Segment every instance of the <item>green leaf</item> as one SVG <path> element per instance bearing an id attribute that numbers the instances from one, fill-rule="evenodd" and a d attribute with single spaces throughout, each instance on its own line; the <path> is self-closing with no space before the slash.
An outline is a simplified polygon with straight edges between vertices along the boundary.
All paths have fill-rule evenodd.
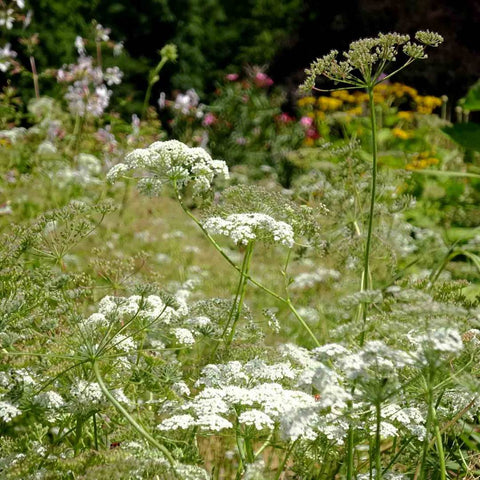
<path id="1" fill-rule="evenodd" d="M 480 79 L 469 89 L 465 97 L 461 100 L 461 105 L 465 110 L 474 111 L 480 111 Z"/>
<path id="2" fill-rule="evenodd" d="M 452 126 L 449 126 L 442 128 L 442 131 L 450 137 L 451 139 L 464 148 L 480 152 L 480 124 L 470 122 L 466 123 L 456 124 Z"/>

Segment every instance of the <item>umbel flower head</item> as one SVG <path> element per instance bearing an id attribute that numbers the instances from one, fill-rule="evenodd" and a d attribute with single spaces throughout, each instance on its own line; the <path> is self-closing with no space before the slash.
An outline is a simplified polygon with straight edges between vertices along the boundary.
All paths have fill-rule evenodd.
<path id="1" fill-rule="evenodd" d="M 305 71 L 308 77 L 300 88 L 304 92 L 308 92 L 315 88 L 315 83 L 318 77 L 324 77 L 336 83 L 346 84 L 351 88 L 372 87 L 388 78 L 416 60 L 428 58 L 424 49 L 428 46 L 436 47 L 443 42 L 443 37 L 439 34 L 428 31 L 418 31 L 415 35 L 415 40 L 410 40 L 410 36 L 397 33 L 378 34 L 378 37 L 361 39 L 351 43 L 348 50 L 340 58 L 338 51 L 334 50 L 322 57 L 317 59 Z M 397 57 L 400 53 L 404 55 L 401 65 L 392 69 L 392 64 L 397 61 Z"/>
<path id="2" fill-rule="evenodd" d="M 181 188 L 191 184 L 193 188 L 194 195 L 199 195 L 209 190 L 215 176 L 220 174 L 227 178 L 229 174 L 226 162 L 219 160 L 213 160 L 207 151 L 201 148 L 191 148 L 175 139 L 163 142 L 155 142 L 145 149 L 137 149 L 126 156 L 126 163 L 120 163 L 111 168 L 107 175 L 108 181 L 113 182 L 135 171 L 142 172 L 138 185 L 140 189 L 146 193 L 155 195 L 159 193 L 165 183 L 170 183 L 177 187 Z"/>

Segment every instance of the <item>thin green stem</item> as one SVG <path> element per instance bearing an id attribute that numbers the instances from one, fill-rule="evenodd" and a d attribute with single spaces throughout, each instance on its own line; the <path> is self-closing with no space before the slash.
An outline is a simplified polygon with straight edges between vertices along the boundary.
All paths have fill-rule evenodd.
<path id="1" fill-rule="evenodd" d="M 376 425 L 374 453 L 375 463 L 375 480 L 381 480 L 382 476 L 381 457 L 381 404 L 378 400 L 375 405 L 376 413 Z"/>
<path id="2" fill-rule="evenodd" d="M 285 455 L 282 461 L 282 462 L 278 467 L 277 474 L 276 472 L 275 480 L 279 480 L 285 468 L 285 466 L 292 451 L 296 442 L 295 440 L 289 447 L 288 447 Z"/>
<path id="3" fill-rule="evenodd" d="M 39 83 L 38 74 L 37 72 L 35 59 L 33 55 L 31 55 L 30 58 L 29 57 L 32 72 L 32 76 L 33 80 L 34 88 L 36 99 L 40 99 Z"/>
<path id="4" fill-rule="evenodd" d="M 314 342 L 317 347 L 320 347 L 321 345 L 320 341 L 317 338 L 309 326 L 303 318 L 298 312 L 295 308 L 290 299 L 287 299 L 285 303 L 289 308 L 293 314 L 296 318 L 298 320 L 308 333 Z"/>
<path id="5" fill-rule="evenodd" d="M 376 193 L 377 171 L 377 129 L 375 111 L 375 104 L 373 94 L 373 86 L 368 86 L 367 89 L 369 100 L 370 119 L 372 134 L 371 133 L 372 145 L 372 167 L 371 190 L 369 214 L 368 219 L 367 234 L 364 257 L 364 265 L 362 285 L 362 290 L 368 290 L 371 286 L 369 279 L 370 274 L 369 267 L 374 214 Z M 360 337 L 360 346 L 363 346 L 365 340 L 368 306 L 363 303 L 363 320 L 362 331 Z"/>
<path id="6" fill-rule="evenodd" d="M 229 335 L 226 342 L 226 347 L 228 348 L 232 341 L 235 333 L 236 327 L 238 323 L 240 316 L 246 291 L 246 287 L 248 282 L 248 274 L 250 266 L 252 256 L 253 252 L 253 248 L 254 242 L 248 243 L 247 249 L 245 255 L 244 262 L 242 267 L 241 278 L 238 291 L 234 303 L 235 312 L 233 317 L 233 321 Z M 228 325 L 227 323 L 226 327 L 227 329 Z"/>
<path id="7" fill-rule="evenodd" d="M 94 361 L 92 364 L 93 370 L 98 384 L 103 393 L 112 404 L 123 416 L 132 427 L 146 440 L 153 446 L 157 448 L 163 454 L 170 464 L 174 472 L 175 478 L 178 478 L 175 468 L 175 461 L 167 448 L 161 444 L 138 423 L 110 392 L 106 386 L 100 373 L 98 362 Z"/>
<path id="8" fill-rule="evenodd" d="M 440 480 L 446 480 L 446 468 L 445 455 L 443 445 L 442 436 L 437 419 L 435 410 L 432 405 L 433 412 L 432 410 L 432 417 L 434 425 L 434 429 L 439 460 L 440 476 Z"/>
<path id="9" fill-rule="evenodd" d="M 270 441 L 273 435 L 274 431 L 272 430 L 268 436 L 266 440 L 258 450 L 254 452 L 254 458 L 258 457 L 270 444 Z"/>
<path id="10" fill-rule="evenodd" d="M 429 435 L 433 421 L 432 413 L 434 412 L 433 401 L 433 390 L 431 387 L 430 377 L 428 382 L 423 378 L 424 383 L 427 390 L 427 400 L 428 406 L 427 417 L 425 427 L 426 430 L 422 453 L 421 461 L 418 478 L 422 480 L 425 478 L 426 461 L 429 448 Z M 417 478 L 417 475 L 414 476 Z"/>
<path id="11" fill-rule="evenodd" d="M 95 450 L 99 451 L 98 438 L 98 431 L 96 417 L 96 413 L 93 413 L 93 417 L 92 415 L 93 420 L 94 438 L 94 444 Z"/>
<path id="12" fill-rule="evenodd" d="M 150 73 L 148 86 L 146 92 L 143 104 L 142 113 L 143 117 L 145 115 L 147 110 L 151 95 L 153 86 L 156 84 L 159 79 L 158 76 L 160 72 L 168 60 L 167 58 L 162 58 L 153 71 Z"/>
<path id="13" fill-rule="evenodd" d="M 354 476 L 354 462 L 355 434 L 353 424 L 351 419 L 350 422 L 347 437 L 347 456 L 346 463 L 347 465 L 346 480 L 353 480 Z M 351 412 L 354 403 L 350 400 L 348 403 L 348 408 Z M 353 396 L 355 386 L 352 389 L 352 394 Z"/>

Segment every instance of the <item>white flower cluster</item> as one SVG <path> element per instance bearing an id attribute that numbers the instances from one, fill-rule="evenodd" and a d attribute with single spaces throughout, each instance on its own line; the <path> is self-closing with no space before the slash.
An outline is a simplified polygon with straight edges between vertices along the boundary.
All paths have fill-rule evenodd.
<path id="1" fill-rule="evenodd" d="M 4 47 L 0 47 L 0 71 L 3 72 L 7 72 L 10 68 L 12 64 L 12 59 L 13 59 L 17 56 L 17 52 L 11 49 L 11 45 L 10 43 L 6 43 Z M 1 22 L 1 17 L 0 20 Z"/>
<path id="2" fill-rule="evenodd" d="M 255 239 L 259 239 L 279 243 L 288 247 L 292 247 L 294 243 L 294 234 L 292 226 L 282 221 L 276 221 L 271 216 L 260 213 L 245 213 L 241 214 L 231 214 L 224 219 L 220 217 L 210 217 L 204 223 L 204 228 L 215 234 L 221 234 L 230 237 L 235 243 L 246 245 Z"/>
<path id="3" fill-rule="evenodd" d="M 416 437 L 421 441 L 424 440 L 426 433 L 426 429 L 424 425 L 426 421 L 425 415 L 417 408 L 413 407 L 402 407 L 396 404 L 390 404 L 382 408 L 382 416 L 405 428 L 408 432 Z"/>
<path id="4" fill-rule="evenodd" d="M 0 418 L 1 418 L 3 422 L 8 423 L 14 418 L 22 414 L 21 410 L 9 402 L 4 401 L 0 401 Z"/>
<path id="5" fill-rule="evenodd" d="M 83 187 L 100 183 L 98 176 L 101 172 L 102 168 L 100 160 L 92 154 L 81 153 L 75 157 L 75 168 L 67 167 L 60 168 L 59 170 L 54 170 L 48 173 L 51 178 L 55 180 L 56 183 L 60 188 L 64 188 L 73 184 L 79 185 Z M 42 147 L 42 153 L 48 155 L 56 152 L 56 149 L 51 142 L 43 142 L 39 148 Z M 55 151 L 49 150 L 48 144 L 54 147 Z"/>
<path id="6" fill-rule="evenodd" d="M 182 295 L 177 295 L 176 300 L 178 304 L 178 308 L 174 308 L 166 305 L 160 297 L 156 295 L 150 295 L 147 297 L 142 297 L 138 295 L 134 295 L 129 297 L 122 297 L 106 296 L 99 302 L 98 309 L 98 313 L 92 315 L 85 321 L 89 324 L 101 324 L 105 322 L 107 317 L 112 315 L 121 320 L 135 315 L 148 321 L 160 320 L 164 324 L 169 325 L 175 320 L 188 313 L 188 307 Z"/>
<path id="7" fill-rule="evenodd" d="M 88 407 L 100 404 L 104 402 L 103 394 L 100 387 L 97 383 L 93 382 L 88 382 L 84 380 L 80 379 L 71 387 L 70 392 L 71 395 L 75 400 L 77 404 Z"/>
<path id="8" fill-rule="evenodd" d="M 356 352 L 350 352 L 344 355 L 337 360 L 337 364 L 346 377 L 351 380 L 360 379 L 367 382 L 370 378 L 386 377 L 391 379 L 396 375 L 397 371 L 405 367 L 414 363 L 414 359 L 404 351 L 391 348 L 380 341 L 371 341 L 366 343 L 361 349 Z"/>
<path id="9" fill-rule="evenodd" d="M 449 356 L 457 356 L 463 351 L 463 342 L 461 336 L 457 329 L 444 327 L 429 331 L 423 334 L 409 334 L 409 340 L 416 349 L 415 354 L 421 364 L 426 365 L 432 362 L 438 364 L 441 360 L 442 354 Z"/>
<path id="10" fill-rule="evenodd" d="M 331 440 L 342 444 L 348 427 L 341 417 L 350 397 L 338 383 L 338 378 L 334 372 L 322 365 L 323 376 L 317 372 L 311 373 L 311 377 L 318 373 L 314 386 L 322 392 L 319 397 L 301 390 L 285 387 L 286 383 L 294 385 L 299 378 L 304 375 L 303 368 L 295 369 L 288 361 L 270 365 L 258 358 L 245 363 L 235 361 L 218 365 L 208 364 L 202 371 L 202 375 L 196 383 L 195 387 L 206 386 L 194 398 L 181 406 L 179 413 L 162 421 L 158 428 L 166 431 L 198 427 L 204 430 L 216 432 L 225 429 L 233 429 L 233 417 L 242 426 L 260 431 L 273 429 L 278 426 L 283 437 L 290 440 L 295 440 L 300 438 L 313 440 L 322 434 Z M 308 368 L 321 364 L 311 359 Z"/>
<path id="11" fill-rule="evenodd" d="M 124 354 L 125 365 L 128 369 L 127 355 L 135 354 L 138 348 L 136 336 L 131 334 L 132 328 L 119 333 L 114 333 L 122 326 L 132 323 L 133 331 L 137 331 L 138 323 L 150 325 L 149 333 L 147 340 L 150 347 L 157 349 L 165 349 L 165 344 L 157 339 L 157 335 L 168 336 L 173 344 L 188 346 L 195 344 L 195 338 L 199 330 L 188 316 L 189 308 L 186 301 L 190 292 L 184 289 L 179 289 L 171 301 L 156 295 L 151 295 L 144 297 L 137 295 L 125 297 L 106 296 L 100 300 L 97 311 L 79 323 L 83 338 L 89 338 L 90 343 L 97 348 L 102 348 L 106 345 Z M 105 344 L 105 335 L 111 336 L 110 340 Z M 208 318 L 204 317 L 199 321 L 204 323 Z M 123 361 L 118 357 L 119 362 Z"/>
<path id="12" fill-rule="evenodd" d="M 339 280 L 341 276 L 339 271 L 320 267 L 313 272 L 305 272 L 300 274 L 296 276 L 292 284 L 291 288 L 295 290 L 301 290 L 310 289 L 320 284 L 330 281 L 335 281 Z"/>
<path id="13" fill-rule="evenodd" d="M 158 194 L 165 182 L 169 181 L 180 187 L 184 187 L 191 184 L 195 195 L 199 195 L 209 190 L 216 175 L 222 175 L 228 179 L 229 174 L 226 162 L 219 160 L 213 160 L 209 154 L 202 148 L 192 148 L 176 140 L 171 140 L 162 142 L 155 142 L 146 149 L 137 149 L 127 155 L 126 162 L 115 165 L 107 174 L 107 179 L 112 183 L 127 173 L 138 169 L 146 172 L 147 176 L 142 177 L 139 182 L 139 188 L 149 193 Z"/>

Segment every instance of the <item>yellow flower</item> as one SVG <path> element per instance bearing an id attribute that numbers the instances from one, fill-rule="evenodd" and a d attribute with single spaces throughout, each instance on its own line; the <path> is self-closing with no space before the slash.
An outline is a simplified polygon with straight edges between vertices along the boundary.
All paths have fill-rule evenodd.
<path id="1" fill-rule="evenodd" d="M 356 103 L 359 104 L 366 103 L 368 100 L 368 94 L 361 92 L 355 92 L 355 95 L 354 93 Z"/>
<path id="2" fill-rule="evenodd" d="M 347 103 L 353 103 L 356 101 L 355 96 L 351 94 L 346 90 L 339 90 L 331 93 L 331 96 L 340 100 Z"/>
<path id="3" fill-rule="evenodd" d="M 413 112 L 409 111 L 399 111 L 397 115 L 399 119 L 409 121 L 413 120 Z"/>
<path id="4" fill-rule="evenodd" d="M 320 96 L 317 100 L 317 104 L 321 110 L 326 111 L 333 111 L 337 110 L 341 107 L 343 103 L 342 100 L 335 98 L 324 96 Z"/>
<path id="5" fill-rule="evenodd" d="M 393 128 L 392 131 L 393 135 L 397 138 L 404 140 L 406 140 L 412 137 L 412 133 L 410 132 L 408 132 L 400 128 Z"/>
<path id="6" fill-rule="evenodd" d="M 346 109 L 346 113 L 351 115 L 354 116 L 358 116 L 362 115 L 363 111 L 362 107 L 360 106 L 358 106 L 351 109 L 347 110 Z"/>
<path id="7" fill-rule="evenodd" d="M 315 97 L 309 96 L 308 97 L 304 97 L 299 99 L 297 103 L 299 107 L 309 106 L 310 105 L 314 105 L 316 101 Z"/>
<path id="8" fill-rule="evenodd" d="M 431 114 L 435 108 L 442 106 L 442 101 L 440 98 L 432 96 L 420 96 L 418 95 L 414 97 L 418 112 L 424 114 Z"/>

